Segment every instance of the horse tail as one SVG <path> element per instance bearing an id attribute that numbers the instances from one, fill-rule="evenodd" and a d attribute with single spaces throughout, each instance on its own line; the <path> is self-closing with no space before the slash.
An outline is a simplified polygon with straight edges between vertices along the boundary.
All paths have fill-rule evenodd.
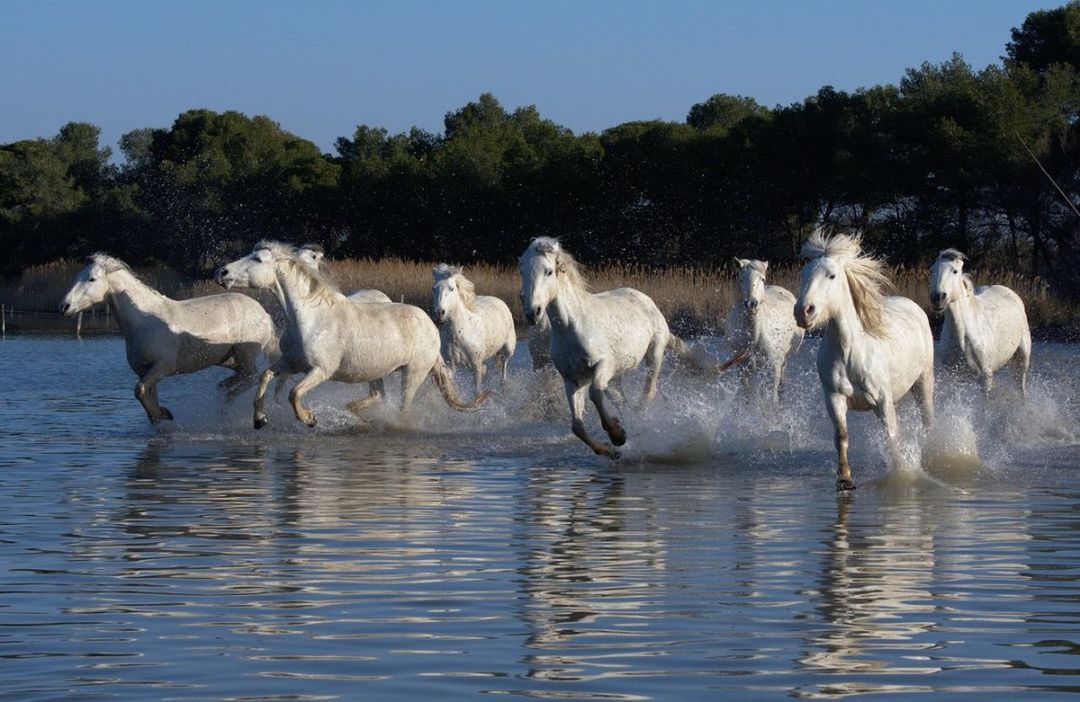
<path id="1" fill-rule="evenodd" d="M 683 340 L 675 334 L 670 334 L 666 350 L 673 353 L 679 362 L 684 363 L 694 370 L 701 372 L 712 373 L 718 372 L 724 368 L 718 368 L 716 359 L 702 349 L 692 348 Z"/>
<path id="2" fill-rule="evenodd" d="M 430 372 L 439 390 L 447 404 L 455 410 L 463 412 L 474 412 L 490 397 L 490 391 L 483 391 L 470 403 L 465 403 L 460 399 L 450 374 L 440 354 Z"/>

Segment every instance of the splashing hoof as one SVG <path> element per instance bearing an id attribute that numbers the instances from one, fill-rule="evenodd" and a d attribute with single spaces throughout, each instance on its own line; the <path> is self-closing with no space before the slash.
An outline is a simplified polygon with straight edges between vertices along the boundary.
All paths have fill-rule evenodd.
<path id="1" fill-rule="evenodd" d="M 264 416 L 258 416 L 254 418 L 253 425 L 256 430 L 262 429 L 264 427 L 268 424 L 268 417 Z"/>
<path id="2" fill-rule="evenodd" d="M 836 484 L 836 490 L 839 492 L 852 491 L 856 489 L 855 483 L 851 479 L 847 478 L 838 478 Z"/>
<path id="3" fill-rule="evenodd" d="M 305 425 L 309 427 L 309 428 L 313 428 L 317 426 L 317 421 L 313 413 L 307 420 L 304 420 Z"/>
<path id="4" fill-rule="evenodd" d="M 613 424 L 611 428 L 608 432 L 609 437 L 615 446 L 622 446 L 626 443 L 627 435 L 618 419 L 613 419 Z"/>
<path id="5" fill-rule="evenodd" d="M 621 457 L 621 453 L 613 447 L 609 445 L 600 445 L 595 451 L 598 455 L 602 455 L 612 460 L 616 460 Z"/>

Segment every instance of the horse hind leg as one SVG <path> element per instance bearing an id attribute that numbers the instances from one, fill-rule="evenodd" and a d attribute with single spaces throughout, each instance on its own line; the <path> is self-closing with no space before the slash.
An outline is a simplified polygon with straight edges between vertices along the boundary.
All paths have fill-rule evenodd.
<path id="1" fill-rule="evenodd" d="M 573 433 L 597 454 L 606 456 L 611 459 L 617 459 L 620 454 L 614 447 L 595 441 L 589 434 L 584 423 L 585 398 L 586 388 L 578 388 L 572 381 L 564 379 L 564 386 L 572 417 L 571 429 Z"/>
<path id="2" fill-rule="evenodd" d="M 226 401 L 230 401 L 254 385 L 257 379 L 256 367 L 258 355 L 261 349 L 260 345 L 252 344 L 238 344 L 230 354 L 234 362 L 235 370 L 234 375 L 225 380 L 230 381 L 230 386 L 227 390 Z"/>
<path id="3" fill-rule="evenodd" d="M 934 393 L 935 381 L 932 367 L 923 372 L 912 388 L 912 392 L 916 398 L 924 428 L 929 431 L 934 422 Z"/>
<path id="4" fill-rule="evenodd" d="M 1027 378 L 1029 373 L 1032 347 L 1031 335 L 1029 331 L 1025 330 L 1021 343 L 1013 359 L 1013 370 L 1020 387 L 1022 398 L 1026 400 L 1027 390 Z"/>
<path id="5" fill-rule="evenodd" d="M 644 359 L 647 367 L 647 375 L 641 399 L 641 406 L 645 407 L 653 401 L 657 393 L 658 383 L 667 343 L 660 343 L 659 339 L 655 339 L 647 351 Z"/>
<path id="6" fill-rule="evenodd" d="M 414 366 L 408 365 L 402 368 L 401 373 L 402 392 L 400 404 L 400 410 L 404 412 L 408 411 L 424 380 L 429 374 L 428 370 L 421 371 Z"/>
<path id="7" fill-rule="evenodd" d="M 359 414 L 368 408 L 382 401 L 385 398 L 383 380 L 381 379 L 369 382 L 369 392 L 368 396 L 349 403 L 346 407 L 349 411 L 355 414 Z"/>

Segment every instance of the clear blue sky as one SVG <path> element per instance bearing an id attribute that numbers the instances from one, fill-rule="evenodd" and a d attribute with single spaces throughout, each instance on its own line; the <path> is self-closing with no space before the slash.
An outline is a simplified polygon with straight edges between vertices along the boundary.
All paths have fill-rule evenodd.
<path id="1" fill-rule="evenodd" d="M 286 129 L 330 151 L 336 136 L 351 136 L 357 124 L 379 125 L 395 133 L 415 125 L 439 133 L 444 115 L 489 90 L 508 108 L 535 103 L 542 115 L 581 133 L 639 119 L 683 120 L 690 106 L 717 92 L 747 95 L 768 106 L 797 102 L 826 84 L 845 90 L 900 80 L 906 68 L 947 59 L 956 50 L 977 68 L 999 61 L 1013 28 L 1032 10 L 1060 6 L 1065 0 L 786 0 L 702 1 L 476 0 L 351 2 L 347 1 L 137 0 L 0 0 L 0 143 L 55 134 L 66 121 L 88 121 L 103 128 L 103 142 L 113 146 L 121 134 L 137 127 L 167 127 L 181 111 L 195 107 L 269 115 Z"/>

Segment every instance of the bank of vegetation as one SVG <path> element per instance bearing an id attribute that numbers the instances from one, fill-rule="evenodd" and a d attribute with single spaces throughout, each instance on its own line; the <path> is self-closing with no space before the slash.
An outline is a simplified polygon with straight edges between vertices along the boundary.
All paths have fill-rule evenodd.
<path id="1" fill-rule="evenodd" d="M 103 249 L 178 282 L 198 279 L 264 237 L 323 244 L 338 259 L 374 260 L 366 283 L 414 299 L 412 261 L 445 260 L 467 264 L 509 287 L 505 273 L 533 235 L 555 235 L 597 272 L 597 284 L 632 284 L 664 291 L 670 309 L 713 321 L 726 303 L 718 272 L 733 255 L 769 259 L 777 271 L 797 265 L 800 242 L 819 224 L 861 228 L 871 248 L 917 280 L 938 250 L 952 245 L 967 252 L 979 278 L 1003 270 L 1032 291 L 1028 302 L 1043 320 L 1055 319 L 1080 298 L 1080 147 L 1080 0 L 1058 8 L 1030 13 L 1014 31 L 1000 62 L 978 69 L 958 57 L 909 69 L 897 82 L 845 92 L 826 86 L 797 104 L 767 108 L 746 97 L 716 94 L 689 108 L 684 122 L 642 121 L 620 124 L 598 133 L 574 134 L 529 106 L 507 109 L 490 93 L 447 113 L 440 134 L 415 128 L 396 135 L 366 124 L 337 140 L 333 154 L 285 131 L 269 117 L 195 109 L 183 113 L 168 127 L 138 129 L 122 136 L 118 163 L 90 123 L 70 122 L 53 137 L 0 144 L 0 270 L 9 291 L 37 289 L 29 268 Z M 914 298 L 922 300 L 921 284 L 910 282 Z M 400 268 L 402 279 L 383 275 Z"/>

